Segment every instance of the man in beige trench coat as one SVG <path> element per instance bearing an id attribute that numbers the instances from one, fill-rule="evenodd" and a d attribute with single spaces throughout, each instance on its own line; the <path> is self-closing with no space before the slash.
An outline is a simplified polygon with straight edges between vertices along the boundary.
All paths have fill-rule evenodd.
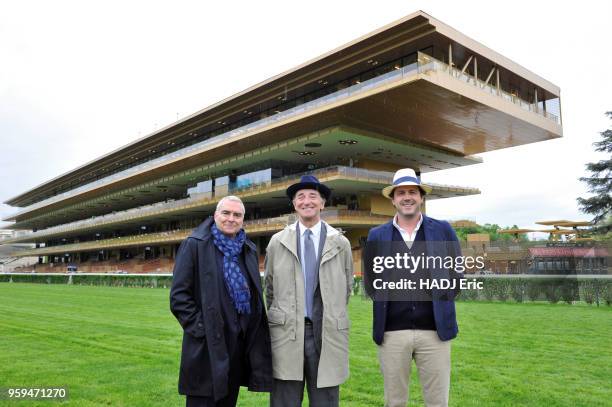
<path id="1" fill-rule="evenodd" d="M 290 186 L 287 190 L 299 220 L 273 236 L 267 248 L 265 267 L 265 292 L 271 340 L 274 383 L 270 398 L 270 407 L 301 407 L 305 383 L 311 407 L 339 406 L 339 385 L 347 379 L 349 374 L 348 357 L 349 320 L 347 306 L 353 283 L 353 267 L 350 243 L 338 230 L 321 220 L 320 215 L 331 191 L 313 176 L 308 175 L 301 178 L 300 182 Z"/>

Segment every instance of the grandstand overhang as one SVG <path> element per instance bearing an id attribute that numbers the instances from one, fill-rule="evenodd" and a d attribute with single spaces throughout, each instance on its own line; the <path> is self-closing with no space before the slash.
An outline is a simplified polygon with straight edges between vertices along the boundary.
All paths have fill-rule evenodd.
<path id="1" fill-rule="evenodd" d="M 557 121 L 526 111 L 499 95 L 486 94 L 475 86 L 435 70 L 421 72 L 340 102 L 307 112 L 301 117 L 280 122 L 236 140 L 232 140 L 205 156 L 194 155 L 171 165 L 179 170 L 193 166 L 203 159 L 213 160 L 272 142 L 276 142 L 334 125 L 346 125 L 381 133 L 387 136 L 422 144 L 463 155 L 469 155 L 559 137 L 562 133 L 559 116 Z M 531 92 L 536 91 L 536 101 L 559 98 L 559 88 L 546 80 L 422 12 L 416 12 L 297 67 L 263 82 L 84 165 L 6 201 L 11 206 L 24 207 L 53 195 L 55 191 L 72 189 L 98 178 L 111 168 L 129 165 L 131 159 L 141 159 L 148 154 L 184 141 L 202 128 L 245 114 L 252 108 L 296 91 L 345 75 L 360 71 L 369 64 L 388 61 L 429 46 L 448 50 L 450 59 L 454 59 L 458 68 L 471 57 L 479 59 L 480 73 L 493 68 L 504 71 L 504 80 L 511 82 L 518 77 L 517 95 L 526 100 Z M 161 172 L 151 171 L 151 176 L 159 176 Z M 140 183 L 143 176 L 133 180 Z"/>
<path id="2" fill-rule="evenodd" d="M 422 173 L 482 163 L 482 159 L 442 149 L 430 147 L 397 137 L 384 136 L 379 133 L 347 126 L 333 126 L 292 138 L 271 143 L 274 133 L 269 133 L 266 142 L 247 139 L 230 143 L 226 146 L 215 146 L 194 151 L 190 156 L 170 160 L 156 168 L 131 175 L 123 179 L 118 179 L 37 209 L 18 212 L 4 219 L 17 221 L 11 228 L 20 229 L 39 227 L 44 223 L 54 219 L 65 222 L 73 218 L 89 217 L 103 213 L 111 206 L 114 210 L 137 205 L 141 202 L 161 201 L 176 191 L 184 191 L 189 184 L 197 180 L 191 172 L 195 168 L 200 168 L 211 177 L 237 169 L 255 168 L 258 164 L 273 161 L 279 162 L 311 164 L 318 168 L 332 165 L 341 160 L 348 163 L 352 160 L 355 166 L 367 166 L 377 162 L 386 166 L 410 167 Z M 35 217 L 44 216 L 44 221 Z"/>

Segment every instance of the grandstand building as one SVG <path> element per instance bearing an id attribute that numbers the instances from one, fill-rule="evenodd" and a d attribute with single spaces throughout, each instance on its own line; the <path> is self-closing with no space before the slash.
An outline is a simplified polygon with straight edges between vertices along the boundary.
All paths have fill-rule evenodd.
<path id="1" fill-rule="evenodd" d="M 55 178 L 4 202 L 20 210 L 3 220 L 15 222 L 9 228 L 29 231 L 2 243 L 34 243 L 36 247 L 15 254 L 38 257 L 37 271 L 47 271 L 64 263 L 78 264 L 80 271 L 170 271 L 178 245 L 206 217 L 211 214 L 220 198 L 229 194 L 240 196 L 246 204 L 245 228 L 263 253 L 270 236 L 295 219 L 284 190 L 306 173 L 312 173 L 333 189 L 333 196 L 322 215 L 327 222 L 342 229 L 356 249 L 371 227 L 386 222 L 395 210 L 380 193 L 383 186 L 390 184 L 394 170 L 409 166 L 425 179 L 428 172 L 481 163 L 474 154 L 562 137 L 559 87 L 421 11 L 416 12 L 284 73 L 278 75 Z M 477 188 L 435 185 L 427 201 L 480 193 Z"/>
<path id="2" fill-rule="evenodd" d="M 21 268 L 26 267 L 31 268 L 37 261 L 36 257 L 21 256 L 17 254 L 21 251 L 33 249 L 34 245 L 26 243 L 9 243 L 14 240 L 14 239 L 28 232 L 22 231 L 4 230 L 0 228 L 0 273 L 7 271 L 12 271 L 17 268 Z"/>

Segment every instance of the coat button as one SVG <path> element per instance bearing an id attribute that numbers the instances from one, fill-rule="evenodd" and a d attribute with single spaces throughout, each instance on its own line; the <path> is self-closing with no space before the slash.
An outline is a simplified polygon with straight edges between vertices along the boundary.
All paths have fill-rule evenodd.
<path id="1" fill-rule="evenodd" d="M 198 323 L 198 327 L 202 327 L 203 326 L 202 323 Z"/>
<path id="2" fill-rule="evenodd" d="M 221 334 L 219 333 L 217 333 L 216 336 L 217 339 L 220 339 L 221 338 Z"/>

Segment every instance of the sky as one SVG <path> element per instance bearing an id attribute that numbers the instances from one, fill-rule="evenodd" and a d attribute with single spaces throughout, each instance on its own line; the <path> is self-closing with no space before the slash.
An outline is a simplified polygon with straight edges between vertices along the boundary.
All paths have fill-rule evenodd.
<path id="1" fill-rule="evenodd" d="M 266 1 L 205 2 L 201 1 L 18 1 L 0 0 L 0 203 L 12 197 L 199 110 L 420 9 L 514 61 L 560 87 L 564 138 L 481 154 L 484 164 L 425 174 L 422 181 L 480 188 L 481 195 L 431 201 L 426 208 L 429 215 L 443 220 L 469 219 L 478 222 L 534 228 L 536 221 L 556 219 L 589 220 L 589 216 L 580 213 L 575 198 L 589 195 L 578 178 L 585 175 L 584 164 L 604 158 L 593 150 L 592 143 L 600 138 L 599 133 L 612 126 L 604 112 L 612 110 L 612 55 L 610 51 L 612 1 L 565 2 L 521 0 L 497 4 L 489 1 L 310 1 L 306 2 Z M 17 210 L 1 204 L 0 218 Z"/>

